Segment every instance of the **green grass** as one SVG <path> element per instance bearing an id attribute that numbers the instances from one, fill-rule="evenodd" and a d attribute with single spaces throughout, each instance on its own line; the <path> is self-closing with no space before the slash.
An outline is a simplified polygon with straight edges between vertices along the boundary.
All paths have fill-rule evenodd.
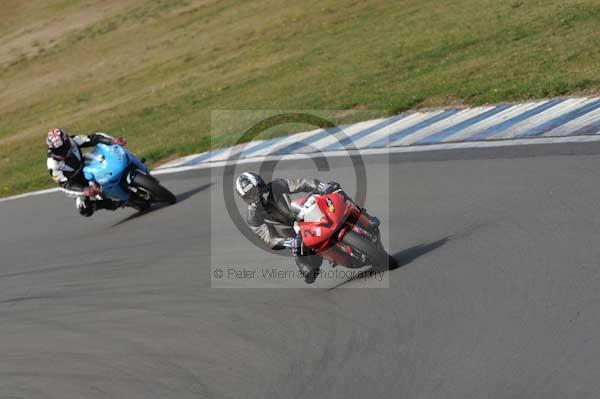
<path id="1" fill-rule="evenodd" d="M 211 111 L 233 109 L 256 110 L 299 109 L 347 110 L 328 115 L 340 122 L 393 114 L 410 108 L 462 104 L 480 104 L 583 93 L 597 93 L 600 86 L 600 3 L 596 0 L 499 1 L 495 0 L 307 1 L 302 2 L 263 0 L 244 2 L 233 0 L 88 1 L 52 0 L 41 3 L 30 0 L 7 0 L 1 12 L 0 48 L 0 197 L 53 185 L 45 169 L 44 134 L 50 127 L 61 126 L 70 132 L 85 133 L 99 130 L 128 137 L 131 149 L 153 163 L 231 143 L 248 121 L 232 118 L 219 125 L 217 140 L 211 140 Z M 279 128 L 268 135 L 287 133 Z M 289 131 L 304 127 L 291 125 Z"/>

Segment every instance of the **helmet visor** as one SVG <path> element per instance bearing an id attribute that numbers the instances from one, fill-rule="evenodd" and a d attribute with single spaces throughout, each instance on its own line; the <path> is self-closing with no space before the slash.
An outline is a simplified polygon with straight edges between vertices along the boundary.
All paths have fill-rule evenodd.
<path id="1" fill-rule="evenodd" d="M 52 148 L 50 150 L 53 156 L 56 158 L 63 160 L 67 158 L 69 154 L 71 147 L 70 140 L 68 139 L 63 142 L 61 146 Z"/>

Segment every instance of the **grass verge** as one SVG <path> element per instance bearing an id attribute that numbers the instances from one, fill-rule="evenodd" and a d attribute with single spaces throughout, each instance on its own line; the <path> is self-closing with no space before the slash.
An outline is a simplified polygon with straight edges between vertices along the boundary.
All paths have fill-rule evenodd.
<path id="1" fill-rule="evenodd" d="M 0 39 L 0 197 L 51 186 L 45 167 L 44 133 L 55 125 L 77 133 L 100 131 L 128 137 L 131 149 L 155 164 L 162 160 L 208 149 L 211 145 L 210 111 L 222 109 L 326 109 L 347 110 L 337 115 L 336 122 L 345 122 L 364 117 L 364 109 L 379 110 L 369 116 L 385 116 L 415 107 L 428 107 L 459 103 L 472 105 L 597 91 L 600 86 L 600 4 L 595 0 L 501 1 L 489 0 L 314 1 L 152 0 L 50 0 L 42 3 L 31 0 L 8 0 L 4 3 Z M 237 133 L 244 122 L 232 120 L 220 133 L 217 144 L 227 145 L 231 133 Z"/>

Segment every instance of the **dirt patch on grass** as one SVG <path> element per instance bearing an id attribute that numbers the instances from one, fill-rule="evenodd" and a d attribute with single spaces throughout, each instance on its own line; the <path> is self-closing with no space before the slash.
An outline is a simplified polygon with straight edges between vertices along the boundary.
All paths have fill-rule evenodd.
<path id="1" fill-rule="evenodd" d="M 421 103 L 413 109 L 420 111 L 426 111 L 436 109 L 438 109 L 442 107 L 447 108 L 464 108 L 468 106 L 463 100 L 454 96 L 451 95 L 447 96 L 438 96 L 430 97 L 426 99 Z"/>
<path id="2" fill-rule="evenodd" d="M 140 0 L 106 0 L 104 1 L 91 3 L 83 7 L 71 7 L 58 14 L 45 12 L 41 7 L 38 14 L 34 13 L 29 19 L 30 23 L 21 26 L 10 34 L 5 34 L 0 43 L 0 65 L 15 63 L 42 53 L 46 51 L 67 34 L 77 30 L 81 30 L 103 19 L 121 11 Z M 13 4 L 13 8 L 18 7 Z"/>

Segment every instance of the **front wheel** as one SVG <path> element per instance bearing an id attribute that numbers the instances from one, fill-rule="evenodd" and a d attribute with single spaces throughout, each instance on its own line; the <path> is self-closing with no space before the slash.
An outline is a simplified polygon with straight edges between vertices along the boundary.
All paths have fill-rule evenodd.
<path id="1" fill-rule="evenodd" d="M 397 265 L 397 261 L 387 253 L 383 247 L 374 243 L 368 238 L 358 234 L 352 231 L 348 231 L 342 238 L 342 242 L 347 245 L 348 245 L 361 254 L 366 258 L 366 263 L 376 267 L 386 267 L 393 268 Z"/>
<path id="2" fill-rule="evenodd" d="M 174 194 L 164 187 L 153 177 L 142 173 L 137 173 L 132 181 L 133 185 L 147 192 L 150 196 L 153 202 L 159 202 L 163 203 L 172 204 L 176 203 L 176 198 Z"/>

